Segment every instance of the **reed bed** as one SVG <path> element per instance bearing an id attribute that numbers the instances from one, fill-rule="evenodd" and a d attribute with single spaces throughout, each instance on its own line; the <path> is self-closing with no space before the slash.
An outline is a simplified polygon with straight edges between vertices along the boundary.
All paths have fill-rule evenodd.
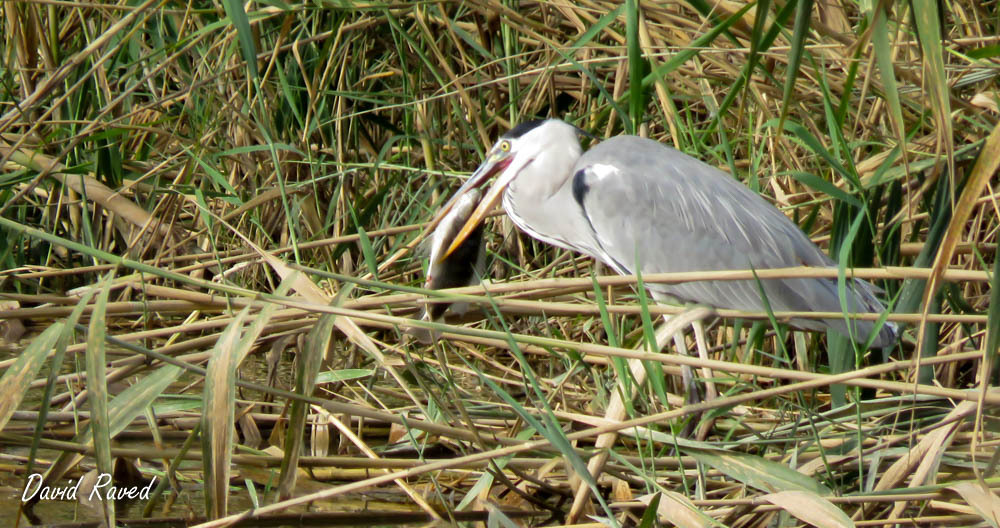
<path id="1" fill-rule="evenodd" d="M 0 366 L 0 439 L 5 487 L 18 491 L 0 516 L 4 524 L 203 526 L 310 524 L 486 523 L 491 526 L 592 524 L 618 526 L 999 526 L 1000 292 L 997 288 L 1000 22 L 994 2 L 655 2 L 474 0 L 465 2 L 110 2 L 3 1 L 3 62 L 0 68 Z M 754 271 L 618 277 L 590 260 L 527 238 L 500 214 L 489 221 L 488 277 L 483 285 L 437 293 L 423 289 L 426 225 L 502 131 L 537 117 L 561 117 L 602 138 L 624 133 L 648 136 L 726 170 L 781 209 L 840 264 L 838 269 L 755 270 L 758 277 L 863 276 L 881 287 L 903 339 L 883 356 L 833 336 L 793 331 L 783 320 L 844 315 L 717 311 L 705 334 L 710 360 L 654 349 L 659 314 L 687 315 L 687 308 L 651 305 L 637 282 L 753 278 Z M 150 497 L 127 509 L 93 501 L 68 518 L 55 500 L 23 505 L 19 496 L 33 473 L 55 487 L 111 472 L 121 487 L 156 482 Z M 629 384 L 627 360 L 643 359 L 649 376 L 621 422 L 604 419 L 609 401 Z M 685 406 L 679 372 L 687 364 L 718 388 L 719 398 Z M 416 320 L 425 302 L 470 302 L 470 313 L 436 324 Z M 618 432 L 600 475 L 583 472 L 599 433 Z M 432 345 L 411 338 L 414 327 L 441 335 Z M 580 486 L 590 490 L 580 509 L 571 507 Z"/>

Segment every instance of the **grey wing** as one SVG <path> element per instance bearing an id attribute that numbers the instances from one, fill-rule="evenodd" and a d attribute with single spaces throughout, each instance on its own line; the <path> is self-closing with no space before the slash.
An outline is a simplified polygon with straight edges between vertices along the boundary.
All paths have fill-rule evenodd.
<path id="1" fill-rule="evenodd" d="M 644 273 L 811 266 L 833 266 L 833 262 L 803 234 L 798 227 L 773 206 L 722 171 L 653 141 L 627 135 L 605 141 L 591 149 L 577 163 L 572 181 L 574 199 L 591 226 L 597 256 L 621 273 L 633 273 L 637 268 Z M 668 297 L 725 308 L 753 311 L 764 309 L 756 281 L 699 281 L 673 285 L 650 285 L 653 296 Z M 835 281 L 819 279 L 782 279 L 761 281 L 771 307 L 774 311 L 841 311 Z M 848 301 L 851 311 L 883 311 L 867 283 L 857 281 Z M 839 324 L 828 321 L 799 321 L 800 326 L 819 329 Z M 871 330 L 860 329 L 864 336 Z"/>

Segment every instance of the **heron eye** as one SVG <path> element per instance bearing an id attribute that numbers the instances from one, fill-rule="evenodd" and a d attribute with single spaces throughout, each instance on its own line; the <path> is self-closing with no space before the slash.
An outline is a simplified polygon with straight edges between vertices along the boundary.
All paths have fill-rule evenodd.
<path id="1" fill-rule="evenodd" d="M 500 143 L 499 147 L 502 152 L 508 152 L 510 151 L 511 145 L 509 141 L 505 140 Z"/>

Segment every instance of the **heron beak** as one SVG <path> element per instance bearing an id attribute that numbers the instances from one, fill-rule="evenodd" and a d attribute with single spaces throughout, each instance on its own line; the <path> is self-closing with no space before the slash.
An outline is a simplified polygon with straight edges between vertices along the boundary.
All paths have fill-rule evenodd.
<path id="1" fill-rule="evenodd" d="M 481 222 L 499 200 L 510 179 L 500 178 L 483 198 L 441 257 L 442 260 L 447 257 L 457 249 Z M 505 170 L 513 159 L 508 155 L 494 155 L 482 164 L 449 202 L 446 207 L 450 208 L 464 192 L 482 184 L 498 172 Z"/>

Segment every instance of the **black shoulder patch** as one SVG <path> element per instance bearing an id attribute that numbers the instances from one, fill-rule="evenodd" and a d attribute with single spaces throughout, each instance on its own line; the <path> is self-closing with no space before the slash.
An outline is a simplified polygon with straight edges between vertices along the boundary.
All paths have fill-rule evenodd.
<path id="1" fill-rule="evenodd" d="M 539 119 L 520 123 L 506 133 L 502 135 L 503 138 L 512 139 L 518 138 L 537 127 L 546 121 L 545 119 Z"/>
<path id="2" fill-rule="evenodd" d="M 583 208 L 584 204 L 583 201 L 586 195 L 589 191 L 589 186 L 586 181 L 587 169 L 585 168 L 576 172 L 573 177 L 572 188 L 572 194 L 577 203 Z"/>

